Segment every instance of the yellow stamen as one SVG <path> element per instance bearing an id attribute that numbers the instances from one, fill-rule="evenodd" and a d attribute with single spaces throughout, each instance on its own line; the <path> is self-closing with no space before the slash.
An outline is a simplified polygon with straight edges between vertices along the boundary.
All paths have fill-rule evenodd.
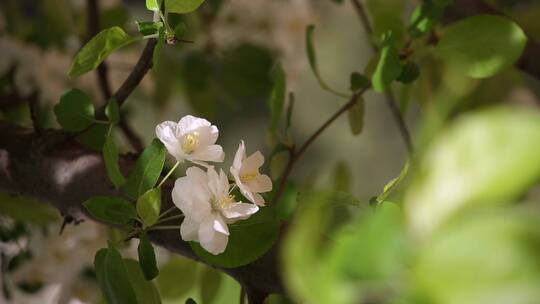
<path id="1" fill-rule="evenodd" d="M 190 154 L 198 148 L 199 142 L 199 133 L 197 132 L 193 132 L 185 136 L 181 145 L 182 149 L 186 154 Z"/>
<path id="2" fill-rule="evenodd" d="M 233 195 L 226 195 L 228 196 L 223 196 L 218 199 L 220 200 L 212 200 L 211 203 L 213 209 L 216 210 L 220 210 L 228 208 L 231 205 L 235 202 L 235 196 Z"/>
<path id="3" fill-rule="evenodd" d="M 242 182 L 247 182 L 252 180 L 256 178 L 258 174 L 258 172 L 252 172 L 248 173 L 244 173 L 240 175 L 240 178 Z"/>

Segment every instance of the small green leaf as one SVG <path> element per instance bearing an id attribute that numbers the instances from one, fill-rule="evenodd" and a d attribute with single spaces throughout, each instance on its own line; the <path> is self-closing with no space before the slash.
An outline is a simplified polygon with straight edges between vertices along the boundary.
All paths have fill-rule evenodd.
<path id="1" fill-rule="evenodd" d="M 401 0 L 364 0 L 366 10 L 372 22 L 373 34 L 376 38 L 378 38 L 388 31 L 392 31 L 397 41 L 401 41 L 405 29 L 403 16 L 407 6 L 405 1 Z"/>
<path id="2" fill-rule="evenodd" d="M 157 266 L 155 252 L 153 247 L 149 240 L 145 231 L 143 231 L 139 237 L 138 255 L 140 266 L 146 280 L 151 280 L 155 278 L 159 273 Z"/>
<path id="3" fill-rule="evenodd" d="M 162 171 L 165 159 L 165 148 L 161 142 L 157 139 L 154 139 L 150 145 L 145 149 L 137 161 L 135 167 L 128 177 L 125 190 L 128 195 L 133 198 L 138 198 L 147 191 L 154 187 Z"/>
<path id="4" fill-rule="evenodd" d="M 119 106 L 115 99 L 114 98 L 110 100 L 109 101 L 105 109 L 105 113 L 109 120 L 112 124 L 117 124 L 120 120 L 120 113 Z"/>
<path id="5" fill-rule="evenodd" d="M 192 12 L 198 9 L 198 7 L 205 1 L 203 0 L 165 0 L 165 6 L 168 12 L 182 14 L 184 14 Z"/>
<path id="6" fill-rule="evenodd" d="M 88 128 L 88 129 L 81 133 L 76 136 L 76 140 L 83 145 L 94 150 L 98 151 L 102 151 L 109 129 L 109 125 L 101 124 L 94 124 Z"/>
<path id="7" fill-rule="evenodd" d="M 82 131 L 92 125 L 94 121 L 95 110 L 90 98 L 86 93 L 78 89 L 71 89 L 62 95 L 58 104 L 53 108 L 58 121 L 64 130 L 74 132 Z"/>
<path id="8" fill-rule="evenodd" d="M 158 220 L 161 208 L 161 192 L 160 188 L 152 188 L 146 192 L 138 198 L 136 207 L 138 215 L 142 220 L 146 228 L 155 224 Z"/>
<path id="9" fill-rule="evenodd" d="M 401 73 L 401 65 L 398 51 L 394 43 L 391 32 L 385 35 L 383 46 L 380 52 L 379 59 L 376 67 L 372 77 L 372 81 L 373 89 L 377 92 L 381 93 L 388 89 L 391 84 Z"/>
<path id="10" fill-rule="evenodd" d="M 137 299 L 129 278 L 124 262 L 119 252 L 113 247 L 100 249 L 96 254 L 94 263 L 97 279 L 104 296 L 108 303 L 113 304 L 137 304 Z"/>
<path id="11" fill-rule="evenodd" d="M 364 125 L 365 108 L 365 104 L 364 99 L 359 95 L 356 102 L 353 106 L 349 108 L 348 113 L 348 118 L 350 129 L 353 135 L 358 135 L 362 132 Z"/>
<path id="12" fill-rule="evenodd" d="M 116 26 L 102 31 L 92 38 L 79 52 L 75 57 L 68 73 L 69 77 L 76 77 L 86 73 L 94 69 L 110 55 L 114 51 L 135 41 L 136 40 L 127 34 L 119 27 Z"/>
<path id="13" fill-rule="evenodd" d="M 185 302 L 185 304 L 197 304 L 196 301 L 191 298 L 188 298 Z"/>
<path id="14" fill-rule="evenodd" d="M 410 25 L 408 30 L 412 37 L 418 38 L 424 35 L 433 29 L 433 28 L 439 21 L 443 15 L 445 8 L 452 3 L 452 0 L 431 0 L 427 1 L 423 1 L 421 5 L 416 8 L 412 14 L 411 17 Z"/>
<path id="15" fill-rule="evenodd" d="M 209 304 L 213 303 L 215 299 L 218 294 L 222 279 L 221 273 L 214 269 L 210 267 L 205 267 L 202 273 L 200 281 L 200 286 L 201 304 Z"/>
<path id="16" fill-rule="evenodd" d="M 283 110 L 286 93 L 286 83 L 285 74 L 281 65 L 282 64 L 277 64 L 272 71 L 273 81 L 273 88 L 270 95 L 268 99 L 268 106 L 270 110 L 271 121 L 271 125 L 270 130 L 275 133 L 277 129 Z"/>
<path id="17" fill-rule="evenodd" d="M 473 78 L 484 78 L 489 77 L 509 67 L 515 63 L 521 55 L 527 42 L 527 38 L 524 32 L 516 23 L 505 17 L 490 15 L 479 15 L 464 19 L 452 24 L 447 27 L 437 47 L 437 51 L 446 62 L 457 70 Z"/>
<path id="18" fill-rule="evenodd" d="M 85 201 L 83 204 L 90 214 L 97 219 L 113 224 L 119 224 L 121 225 L 128 224 L 137 216 L 135 208 L 129 201 L 116 197 L 97 196 Z"/>
<path id="19" fill-rule="evenodd" d="M 384 202 L 397 185 L 405 178 L 408 172 L 409 166 L 409 162 L 407 161 L 396 178 L 393 179 L 385 185 L 382 193 L 377 197 L 377 201 L 380 203 Z"/>
<path id="20" fill-rule="evenodd" d="M 137 299 L 137 303 L 142 304 L 161 304 L 161 298 L 157 289 L 154 283 L 150 281 L 145 279 L 145 277 L 138 262 L 132 259 L 123 259 L 123 262 L 128 275 L 129 281 L 134 290 Z"/>
<path id="21" fill-rule="evenodd" d="M 288 183 L 286 186 L 284 191 L 280 198 L 280 199 L 277 203 L 276 212 L 279 219 L 284 220 L 289 220 L 293 216 L 298 204 L 298 199 L 297 201 L 298 194 L 298 190 L 296 186 L 292 183 Z"/>
<path id="22" fill-rule="evenodd" d="M 404 84 L 409 84 L 413 82 L 418 78 L 420 73 L 418 65 L 414 62 L 410 61 L 408 61 L 402 68 L 401 74 L 399 76 L 396 80 L 403 83 Z"/>
<path id="23" fill-rule="evenodd" d="M 160 0 L 146 0 L 146 8 L 151 11 L 159 11 L 160 9 Z"/>
<path id="24" fill-rule="evenodd" d="M 364 89 L 370 86 L 371 84 L 370 79 L 365 76 L 357 72 L 353 72 L 350 77 L 350 90 L 353 91 Z"/>
<path id="25" fill-rule="evenodd" d="M 137 21 L 137 25 L 139 33 L 141 33 L 143 36 L 147 36 L 156 34 L 160 31 L 159 30 L 163 28 L 163 22 L 144 21 L 138 22 L 140 21 Z"/>
<path id="26" fill-rule="evenodd" d="M 119 156 L 117 147 L 112 136 L 110 135 L 106 137 L 105 145 L 104 144 L 102 153 L 109 178 L 116 188 L 120 187 L 125 183 L 125 179 L 120 169 L 118 161 L 119 161 Z"/>
<path id="27" fill-rule="evenodd" d="M 155 68 L 159 67 L 159 59 L 161 55 L 161 51 L 163 46 L 165 42 L 165 28 L 160 28 L 158 31 L 158 41 L 157 43 L 154 51 L 152 61 L 153 59 L 153 65 Z"/>

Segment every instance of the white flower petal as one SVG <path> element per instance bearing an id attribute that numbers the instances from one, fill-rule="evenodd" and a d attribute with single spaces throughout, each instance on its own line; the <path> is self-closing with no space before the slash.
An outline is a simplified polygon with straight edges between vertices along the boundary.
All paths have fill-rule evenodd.
<path id="1" fill-rule="evenodd" d="M 156 135 L 159 140 L 163 143 L 169 153 L 179 161 L 183 161 L 185 155 L 181 149 L 181 146 L 176 135 L 177 123 L 170 121 L 166 121 L 156 126 Z"/>
<path id="2" fill-rule="evenodd" d="M 181 236 L 184 241 L 198 241 L 198 239 L 199 223 L 188 217 L 185 217 L 182 223 L 180 228 Z"/>
<path id="3" fill-rule="evenodd" d="M 259 209 L 256 205 L 248 203 L 237 203 L 232 206 L 228 208 L 223 210 L 222 213 L 228 220 L 243 220 L 249 218 L 252 214 L 256 213 Z"/>
<path id="4" fill-rule="evenodd" d="M 188 175 L 177 179 L 173 188 L 172 195 L 173 202 L 186 216 L 191 218 L 196 221 L 201 221 L 211 213 L 210 199 L 211 195 L 207 183 L 206 175 L 200 168 L 192 167 L 187 170 Z M 203 175 L 201 177 L 201 171 Z"/>
<path id="5" fill-rule="evenodd" d="M 194 132 L 198 132 L 198 136 L 199 146 L 202 147 L 206 147 L 215 144 L 219 136 L 219 132 L 217 128 L 218 127 L 211 125 L 213 126 L 205 126 L 197 128 Z"/>
<path id="6" fill-rule="evenodd" d="M 178 126 L 176 130 L 176 137 L 180 137 L 185 134 L 194 131 L 200 127 L 211 126 L 211 124 L 208 120 L 201 118 L 195 117 L 191 115 L 187 115 L 183 117 L 182 117 L 178 123 Z"/>
<path id="7" fill-rule="evenodd" d="M 272 182 L 270 178 L 266 175 L 263 175 L 259 174 L 254 178 L 244 183 L 249 189 L 250 191 L 255 192 L 261 193 L 268 192 L 272 190 Z"/>
<path id="8" fill-rule="evenodd" d="M 265 206 L 265 201 L 263 197 L 258 193 L 252 192 L 251 194 L 253 198 L 253 200 L 252 202 L 259 206 Z"/>
<path id="9" fill-rule="evenodd" d="M 189 155 L 186 158 L 194 162 L 198 160 L 202 161 L 217 162 L 223 162 L 225 155 L 221 146 L 217 145 L 212 145 L 200 149 Z"/>
<path id="10" fill-rule="evenodd" d="M 241 168 L 243 160 L 246 158 L 245 149 L 245 145 L 243 140 L 241 140 L 241 141 L 235 155 L 234 159 L 233 164 L 230 170 L 231 172 L 234 171 L 239 172 Z"/>
<path id="11" fill-rule="evenodd" d="M 225 251 L 227 245 L 228 239 L 228 235 L 217 231 L 214 228 L 214 223 L 217 218 L 222 218 L 219 216 L 211 215 L 200 224 L 198 233 L 199 235 L 199 241 L 202 247 L 209 252 L 215 255 L 219 254 Z"/>
<path id="12" fill-rule="evenodd" d="M 241 172 L 242 173 L 244 172 L 251 173 L 254 171 L 256 171 L 263 165 L 264 161 L 264 157 L 260 151 L 256 151 L 256 152 L 252 154 L 244 160 L 242 165 Z"/>

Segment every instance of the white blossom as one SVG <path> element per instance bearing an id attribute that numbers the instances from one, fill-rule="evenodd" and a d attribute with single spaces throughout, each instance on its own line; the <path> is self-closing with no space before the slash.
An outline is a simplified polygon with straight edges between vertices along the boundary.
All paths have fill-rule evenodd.
<path id="1" fill-rule="evenodd" d="M 224 158 L 224 153 L 221 146 L 215 144 L 218 138 L 219 134 L 218 128 L 205 119 L 199 118 L 189 115 L 180 118 L 182 119 L 177 123 L 170 121 L 166 121 L 160 124 L 156 128 L 156 135 L 165 146 L 169 153 L 176 158 L 177 161 L 181 162 L 188 160 L 195 163 L 204 164 L 207 162 L 222 162 Z"/>
<path id="2" fill-rule="evenodd" d="M 204 249 L 211 253 L 216 255 L 222 253 L 226 248 L 229 234 L 229 230 L 227 225 L 246 218 L 257 212 L 259 208 L 255 204 L 237 202 L 234 196 L 230 194 L 230 185 L 226 174 L 221 169 L 219 175 L 213 167 L 209 167 L 206 172 L 197 167 L 189 167 L 186 172 L 186 176 L 176 180 L 172 193 L 172 198 L 175 205 L 183 212 L 185 216 L 180 229 L 182 239 L 186 241 L 198 241 Z"/>
<path id="3" fill-rule="evenodd" d="M 260 174 L 259 170 L 264 162 L 264 157 L 259 150 L 247 157 L 244 143 L 242 140 L 235 155 L 233 164 L 230 169 L 230 171 L 234 178 L 237 186 L 238 186 L 242 194 L 250 201 L 260 206 L 264 206 L 265 202 L 263 197 L 259 193 L 268 192 L 272 190 L 272 180 L 266 175 Z"/>

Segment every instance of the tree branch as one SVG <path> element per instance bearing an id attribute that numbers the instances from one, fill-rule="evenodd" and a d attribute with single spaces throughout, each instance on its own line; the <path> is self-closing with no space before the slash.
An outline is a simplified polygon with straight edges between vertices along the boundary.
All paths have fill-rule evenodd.
<path id="1" fill-rule="evenodd" d="M 385 99 L 388 106 L 397 124 L 398 128 L 406 146 L 408 153 L 411 154 L 413 150 L 411 136 L 406 124 L 397 104 L 395 97 L 390 88 L 385 93 Z M 373 30 L 368 17 L 364 8 L 362 4 L 359 0 L 352 0 L 352 3 L 359 18 L 364 28 L 369 40 L 372 49 L 375 54 L 379 51 L 377 46 L 372 40 Z"/>
<path id="2" fill-rule="evenodd" d="M 92 197 L 103 195 L 122 195 L 109 181 L 101 154 L 86 148 L 62 131 L 48 130 L 38 135 L 31 130 L 0 122 L 0 191 L 15 195 L 28 196 L 50 204 L 56 208 L 63 214 L 74 218 L 89 217 L 82 206 L 83 202 Z M 284 292 L 278 269 L 277 243 L 272 249 L 259 259 L 247 265 L 235 268 L 218 268 L 222 271 L 229 274 L 254 294 L 264 298 L 267 294 Z M 179 231 L 162 230 L 149 232 L 150 239 L 158 245 L 191 259 L 199 260 L 187 242 L 181 240 Z M 173 181 L 163 184 L 162 208 L 165 210 L 173 206 L 171 195 Z M 136 159 L 135 155 L 121 156 L 120 165 L 123 172 L 128 173 L 135 163 Z"/>

